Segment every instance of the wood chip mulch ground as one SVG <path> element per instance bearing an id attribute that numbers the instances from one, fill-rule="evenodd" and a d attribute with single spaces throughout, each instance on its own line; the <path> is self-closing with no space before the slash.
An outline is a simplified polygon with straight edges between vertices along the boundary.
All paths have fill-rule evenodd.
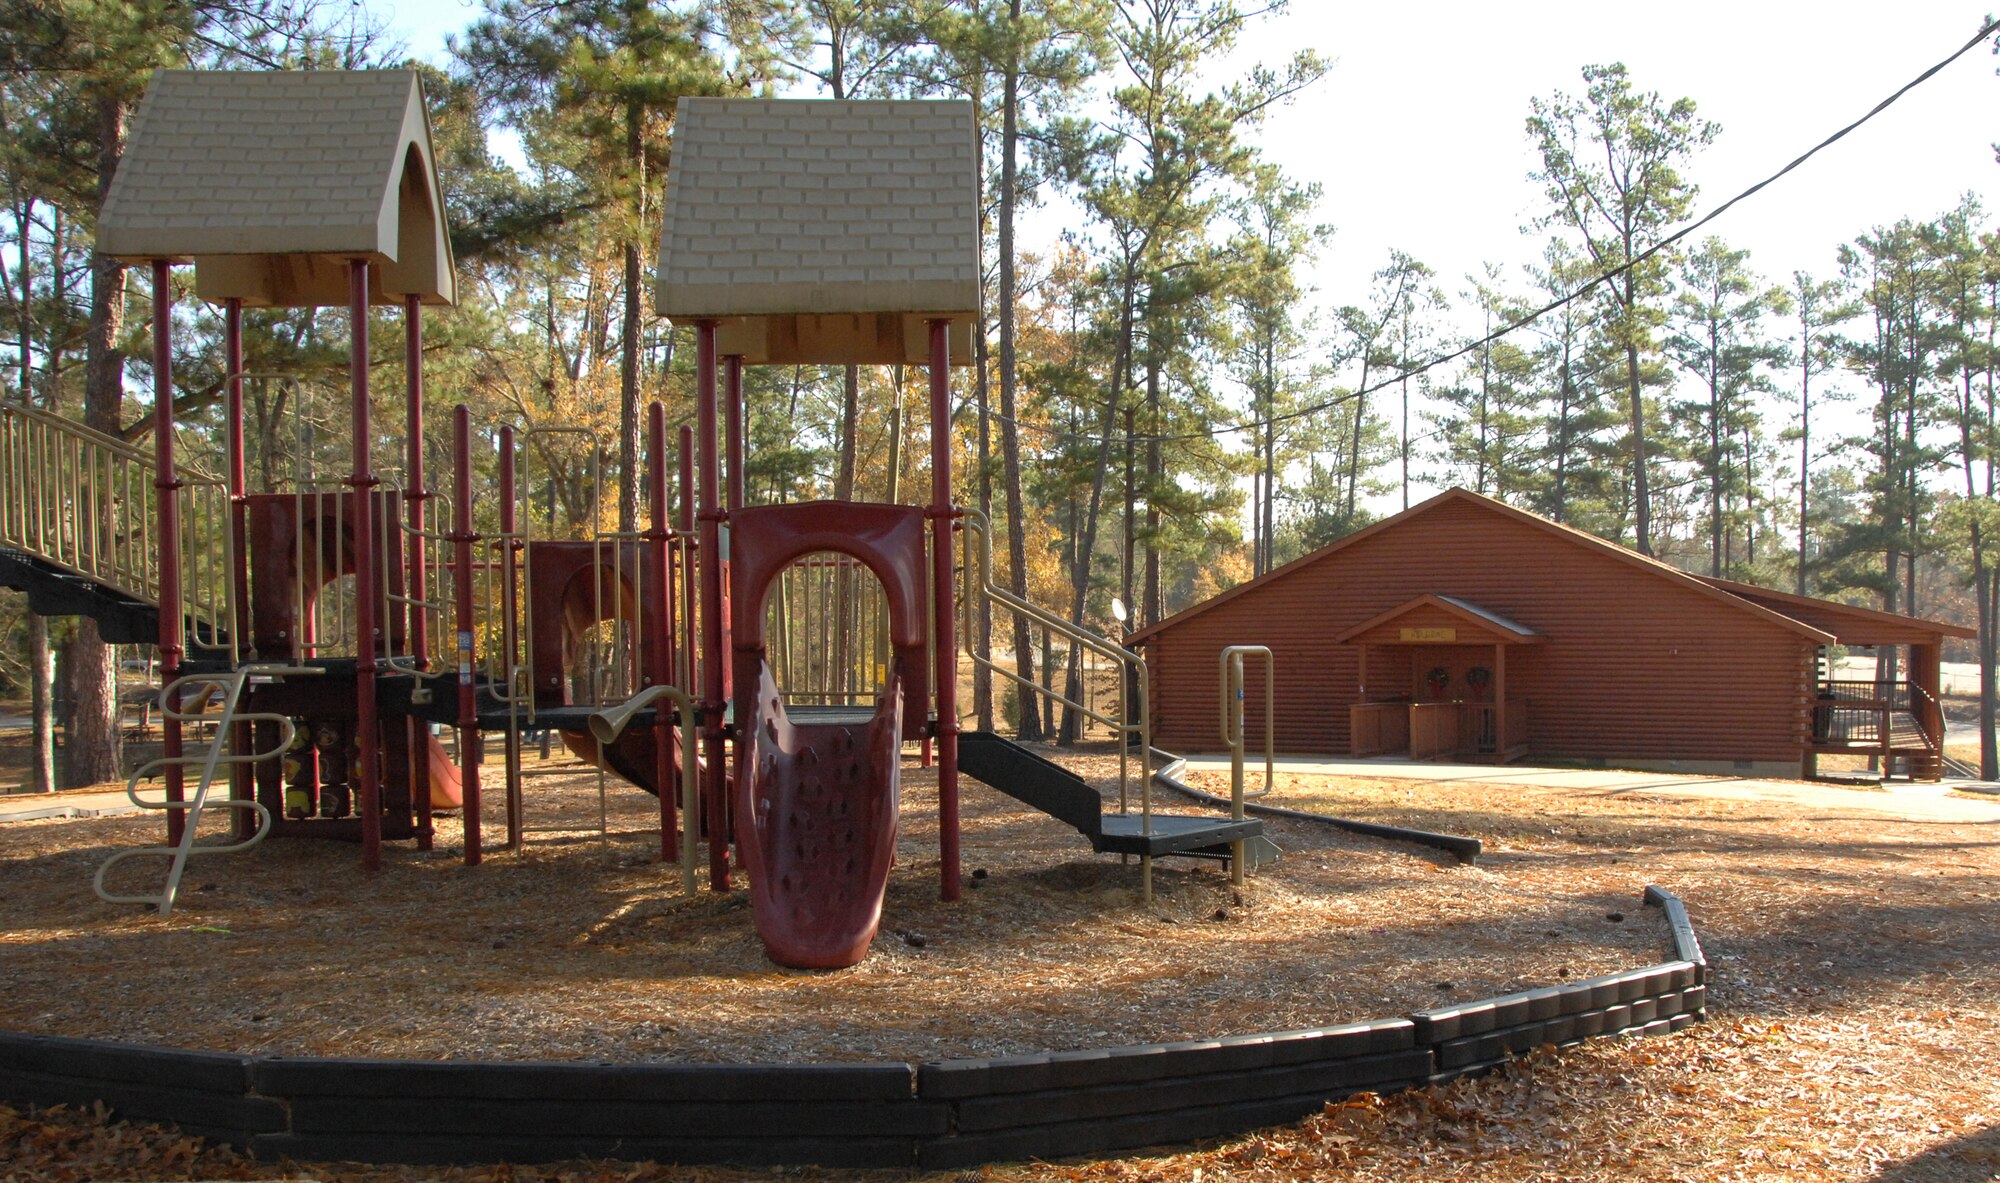
<path id="1" fill-rule="evenodd" d="M 1680 1035 L 1549 1053 L 1501 1074 L 1419 1094 L 1348 1101 L 1305 1123 L 1217 1143 L 1099 1162 L 1011 1165 L 944 1179 L 1990 1180 L 2000 1176 L 2000 1008 L 1993 1005 L 2000 826 L 1904 822 L 1858 792 L 1852 808 L 1565 793 L 1516 785 L 1287 778 L 1271 803 L 1481 837 L 1488 847 L 1478 866 L 1293 821 L 1271 826 L 1286 858 L 1238 890 L 1213 866 L 1160 871 L 1161 898 L 1150 908 L 1136 897 L 1136 868 L 1091 855 L 1073 833 L 982 788 L 967 786 L 966 871 L 986 871 L 957 906 L 937 903 L 932 782 L 912 768 L 906 778 L 904 841 L 878 944 L 866 963 L 835 975 L 782 972 L 763 960 L 740 895 L 686 897 L 647 853 L 649 798 L 613 788 L 612 838 L 549 833 L 475 871 L 454 864 L 448 823 L 435 854 L 395 849 L 382 876 L 363 881 L 351 847 L 298 841 L 195 865 L 183 909 L 168 921 L 96 901 L 88 878 L 105 853 L 146 840 L 158 823 L 123 819 L 13 824 L 0 831 L 0 1027 L 253 1051 L 416 1057 L 714 1060 L 932 1058 L 1278 1029 L 1385 1015 L 1657 960 L 1664 928 L 1638 901 L 1643 884 L 1660 883 L 1684 897 L 1715 965 L 1709 1022 Z M 170 1178 L 748 1180 L 774 1173 L 604 1164 L 447 1170 L 252 1163 L 178 1135 L 85 1112 L 0 1113 L 0 1178 L 29 1180 Z M 554 763 L 530 768 L 531 820 L 573 824 L 595 814 L 595 781 Z M 1113 770 L 1100 755 L 1070 759 L 1100 778 Z M 904 1178 L 806 1170 L 799 1178 Z"/>

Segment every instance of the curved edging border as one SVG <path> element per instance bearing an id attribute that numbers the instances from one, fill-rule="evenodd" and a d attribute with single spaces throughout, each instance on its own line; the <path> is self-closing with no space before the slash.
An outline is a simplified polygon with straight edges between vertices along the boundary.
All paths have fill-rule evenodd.
<path id="1" fill-rule="evenodd" d="M 1570 1045 L 1594 1037 L 1676 1031 L 1705 1015 L 1707 965 L 1681 902 L 1661 887 L 1647 887 L 1644 899 L 1665 913 L 1673 959 L 1608 976 L 1371 1022 L 1195 1041 L 920 1064 L 737 1065 L 427 1062 L 249 1056 L 0 1032 L 0 1098 L 33 1106 L 105 1104 L 123 1119 L 164 1122 L 274 1158 L 406 1163 L 543 1162 L 582 1157 L 690 1163 L 944 1168 L 1001 1160 L 1100 1153 L 1246 1131 L 1311 1115 L 1331 1099 L 1438 1083 L 1477 1073 L 1545 1044 Z"/>
<path id="2" fill-rule="evenodd" d="M 1361 835 L 1431 847 L 1452 854 L 1461 864 L 1473 864 L 1484 847 L 1478 838 L 1376 823 L 1247 801 L 1244 806 L 1247 813 L 1320 823 Z M 1178 774 L 1186 768 L 1186 759 L 1153 747 L 1153 752 L 1168 759 L 1168 763 L 1153 773 L 1154 779 L 1166 787 L 1211 806 L 1226 810 L 1232 807 L 1231 800 L 1196 788 L 1178 779 Z"/>

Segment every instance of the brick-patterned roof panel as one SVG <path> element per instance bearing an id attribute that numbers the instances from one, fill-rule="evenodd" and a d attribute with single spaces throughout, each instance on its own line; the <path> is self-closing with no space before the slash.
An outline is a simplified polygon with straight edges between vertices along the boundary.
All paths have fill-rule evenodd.
<path id="1" fill-rule="evenodd" d="M 157 73 L 135 117 L 128 143 L 100 220 L 99 245 L 108 253 L 131 256 L 376 250 L 388 187 L 400 172 L 405 120 L 417 83 L 410 71 L 161 71 Z"/>
<path id="2" fill-rule="evenodd" d="M 656 306 L 663 314 L 680 316 L 836 312 L 973 312 L 978 307 L 977 142 L 970 103 L 938 100 L 738 100 L 689 98 L 680 102 L 662 232 Z"/>

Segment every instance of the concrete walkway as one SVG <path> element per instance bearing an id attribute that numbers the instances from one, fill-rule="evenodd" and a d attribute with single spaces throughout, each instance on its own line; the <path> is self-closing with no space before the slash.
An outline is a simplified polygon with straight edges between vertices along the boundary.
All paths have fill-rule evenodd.
<path id="1" fill-rule="evenodd" d="M 1286 757 L 1277 760 L 1278 771 L 1295 774 L 1404 779 L 1417 781 L 1510 784 L 1572 791 L 1580 795 L 1609 797 L 1639 795 L 1682 798 L 1786 802 L 1811 808 L 1865 810 L 1916 821 L 2000 824 L 2000 796 L 1969 796 L 1959 790 L 1977 782 L 1947 781 L 1940 784 L 1888 783 L 1882 790 L 1849 788 L 1806 782 L 1599 769 L 1548 768 L 1447 763 L 1400 758 Z M 1228 756 L 1200 755 L 1186 758 L 1190 770 L 1229 772 Z M 1253 783 L 1261 777 L 1261 757 L 1246 759 L 1246 771 Z"/>
<path id="2" fill-rule="evenodd" d="M 85 789 L 41 794 L 32 793 L 0 795 L 0 823 L 57 818 L 82 818 L 127 815 L 143 811 L 132 803 L 124 790 Z"/>

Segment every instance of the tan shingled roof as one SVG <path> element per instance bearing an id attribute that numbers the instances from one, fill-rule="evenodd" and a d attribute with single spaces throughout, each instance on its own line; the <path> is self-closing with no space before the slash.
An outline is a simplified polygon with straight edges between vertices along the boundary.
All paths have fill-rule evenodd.
<path id="1" fill-rule="evenodd" d="M 953 361 L 969 360 L 969 329 L 980 300 L 976 131 L 970 102 L 938 100 L 762 100 L 689 97 L 678 103 L 656 278 L 655 310 L 680 322 L 723 318 L 722 348 L 760 362 L 924 361 L 926 316 L 953 317 Z"/>
<path id="2" fill-rule="evenodd" d="M 365 255 L 380 261 L 378 298 L 415 293 L 434 303 L 455 299 L 452 262 L 421 83 L 415 71 L 221 71 L 157 70 L 138 111 L 99 221 L 97 246 L 106 253 L 132 260 L 167 258 L 197 262 L 197 288 L 205 298 L 240 297 L 253 304 L 300 305 L 345 302 L 344 259 Z"/>

